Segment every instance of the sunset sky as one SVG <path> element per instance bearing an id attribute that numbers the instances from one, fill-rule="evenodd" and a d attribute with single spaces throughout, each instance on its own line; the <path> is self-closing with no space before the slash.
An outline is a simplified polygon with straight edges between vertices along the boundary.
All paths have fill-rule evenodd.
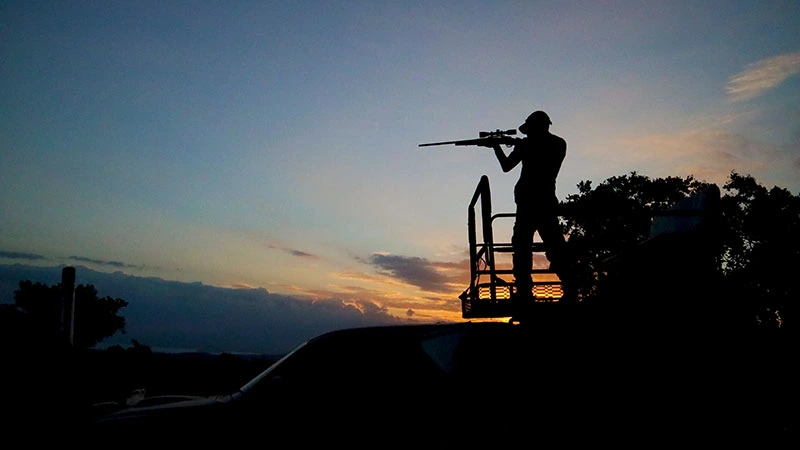
<path id="1" fill-rule="evenodd" d="M 559 199 L 576 192 L 579 180 L 599 181 L 633 171 L 653 177 L 690 175 L 722 185 L 731 171 L 753 175 L 761 184 L 800 191 L 800 1 L 558 1 L 393 1 L 160 1 L 48 1 L 0 2 L 0 264 L 83 265 L 99 270 L 225 287 L 257 287 L 298 300 L 337 300 L 360 307 L 378 306 L 394 316 L 424 319 L 460 319 L 459 293 L 468 286 L 466 208 L 481 174 L 490 178 L 495 212 L 513 212 L 512 190 L 520 169 L 504 175 L 490 149 L 471 147 L 418 147 L 419 143 L 477 137 L 477 131 L 516 128 L 532 110 L 546 110 L 554 123 L 550 131 L 567 139 L 568 151 L 557 186 Z"/>

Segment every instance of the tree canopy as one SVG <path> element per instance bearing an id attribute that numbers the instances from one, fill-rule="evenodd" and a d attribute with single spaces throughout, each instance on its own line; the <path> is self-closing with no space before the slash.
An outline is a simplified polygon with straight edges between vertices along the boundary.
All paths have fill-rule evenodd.
<path id="1" fill-rule="evenodd" d="M 787 189 L 776 187 L 768 189 L 749 176 L 742 176 L 734 173 L 724 187 L 728 194 L 722 198 L 722 209 L 726 231 L 724 252 L 721 256 L 721 268 L 732 291 L 751 300 L 762 308 L 779 309 L 790 312 L 800 297 L 800 286 L 795 278 L 797 269 L 800 265 L 800 196 L 791 194 Z"/>
<path id="2" fill-rule="evenodd" d="M 128 305 L 125 300 L 108 296 L 100 297 L 92 284 L 87 285 L 76 285 L 74 293 L 75 305 L 74 310 L 73 343 L 76 348 L 89 348 L 118 332 L 125 333 L 125 318 L 120 314 L 120 310 Z M 19 289 L 14 292 L 15 311 L 20 321 L 25 324 L 24 329 L 17 330 L 28 334 L 27 339 L 46 345 L 51 345 L 60 339 L 61 319 L 61 284 L 51 286 L 26 280 L 19 283 Z"/>
<path id="3" fill-rule="evenodd" d="M 750 176 L 733 172 L 723 187 L 724 194 L 720 197 L 714 259 L 715 267 L 724 287 L 719 295 L 730 295 L 757 308 L 790 310 L 800 293 L 792 272 L 800 265 L 800 197 L 778 187 L 767 189 Z M 574 257 L 580 291 L 585 299 L 597 296 L 604 279 L 603 261 L 610 257 L 631 251 L 649 239 L 653 218 L 681 200 L 712 186 L 691 177 L 650 178 L 633 172 L 627 175 L 612 177 L 593 187 L 591 181 L 579 182 L 577 194 L 570 195 L 562 204 L 563 225 L 569 238 L 569 247 Z"/>

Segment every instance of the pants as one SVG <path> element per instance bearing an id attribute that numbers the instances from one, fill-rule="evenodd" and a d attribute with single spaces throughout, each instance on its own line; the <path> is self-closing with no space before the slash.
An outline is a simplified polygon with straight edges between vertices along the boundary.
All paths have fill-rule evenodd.
<path id="1" fill-rule="evenodd" d="M 566 253 L 565 240 L 558 220 L 557 209 L 557 202 L 518 202 L 512 239 L 513 255 L 513 272 L 518 293 L 525 297 L 531 296 L 533 283 L 531 278 L 532 264 L 532 247 L 534 234 L 537 230 L 545 246 L 545 254 L 550 263 L 551 269 L 558 275 L 562 282 L 562 287 L 566 298 L 570 285 L 571 277 L 568 269 L 569 263 Z"/>

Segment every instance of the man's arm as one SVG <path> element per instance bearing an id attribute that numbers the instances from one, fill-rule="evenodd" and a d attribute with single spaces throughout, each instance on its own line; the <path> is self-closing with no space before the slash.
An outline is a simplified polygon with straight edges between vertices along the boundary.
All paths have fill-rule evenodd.
<path id="1" fill-rule="evenodd" d="M 508 156 L 505 155 L 499 144 L 496 144 L 492 147 L 503 171 L 508 172 L 512 170 L 521 160 L 516 151 L 516 146 Z"/>

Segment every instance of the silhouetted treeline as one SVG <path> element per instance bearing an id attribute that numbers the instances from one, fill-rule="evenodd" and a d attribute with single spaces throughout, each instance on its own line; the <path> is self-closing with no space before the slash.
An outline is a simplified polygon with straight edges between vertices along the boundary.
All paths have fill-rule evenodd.
<path id="1" fill-rule="evenodd" d="M 772 327 L 784 327 L 794 320 L 800 289 L 794 274 L 800 263 L 800 197 L 781 187 L 766 188 L 750 176 L 733 172 L 722 189 L 722 195 L 713 212 L 716 216 L 715 231 L 707 234 L 699 245 L 712 251 L 711 255 L 697 253 L 693 247 L 665 249 L 672 251 L 670 266 L 654 264 L 641 270 L 662 271 L 666 285 L 651 286 L 652 292 L 639 292 L 641 302 L 648 302 L 648 294 L 668 290 L 673 293 L 675 302 L 688 308 L 702 296 L 713 295 L 723 308 L 744 308 L 754 324 Z M 607 274 L 604 265 L 608 258 L 632 252 L 649 238 L 653 218 L 688 196 L 708 189 L 713 185 L 688 177 L 649 178 L 634 172 L 628 175 L 612 177 L 593 187 L 591 180 L 579 183 L 579 193 L 571 195 L 561 204 L 565 230 L 569 237 L 569 248 L 574 256 L 581 281 L 580 290 L 585 300 L 606 301 L 602 288 Z M 713 274 L 695 274 L 692 265 L 699 257 L 708 258 L 713 264 Z M 715 282 L 712 292 L 692 290 L 699 276 Z"/>
<path id="2" fill-rule="evenodd" d="M 14 305 L 0 305 L 0 322 L 3 326 L 0 330 L 0 348 L 13 347 L 20 351 L 41 351 L 47 348 L 59 347 L 66 344 L 62 331 L 64 327 L 64 321 L 69 319 L 63 317 L 64 311 L 61 284 L 50 285 L 23 279 L 14 293 Z M 125 333 L 125 318 L 119 311 L 129 305 L 125 300 L 108 296 L 101 297 L 94 286 L 79 284 L 74 288 L 74 300 L 73 347 L 78 348 L 91 348 L 104 339 L 118 332 Z"/>

